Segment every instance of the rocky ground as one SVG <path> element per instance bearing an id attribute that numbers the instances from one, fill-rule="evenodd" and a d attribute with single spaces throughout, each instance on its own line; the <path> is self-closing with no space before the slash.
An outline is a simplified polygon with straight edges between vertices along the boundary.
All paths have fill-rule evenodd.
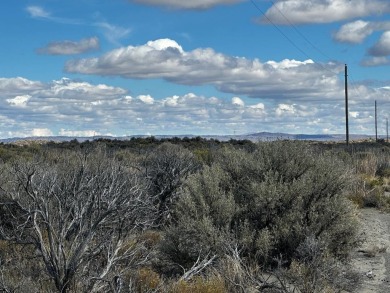
<path id="1" fill-rule="evenodd" d="M 390 292 L 390 213 L 385 213 L 373 208 L 360 209 L 361 230 L 363 241 L 360 247 L 353 252 L 351 262 L 354 269 L 359 274 L 361 283 L 358 289 L 353 292 L 360 293 L 383 292 Z"/>

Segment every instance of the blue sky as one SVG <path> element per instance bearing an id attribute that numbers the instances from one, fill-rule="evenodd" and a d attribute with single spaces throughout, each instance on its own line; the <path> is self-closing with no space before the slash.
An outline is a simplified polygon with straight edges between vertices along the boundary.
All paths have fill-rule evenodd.
<path id="1" fill-rule="evenodd" d="M 152 135 L 205 134 L 240 134 L 266 131 L 273 132 L 324 134 L 345 133 L 344 92 L 344 63 L 349 65 L 350 133 L 374 134 L 374 99 L 378 102 L 378 129 L 380 134 L 385 134 L 386 119 L 390 108 L 390 79 L 388 75 L 390 62 L 390 1 L 374 0 L 113 0 L 29 0 L 24 1 L 8 1 L 0 11 L 2 44 L 0 51 L 0 138 L 32 136 L 61 135 L 78 136 L 111 135 L 118 136 L 144 134 Z"/>

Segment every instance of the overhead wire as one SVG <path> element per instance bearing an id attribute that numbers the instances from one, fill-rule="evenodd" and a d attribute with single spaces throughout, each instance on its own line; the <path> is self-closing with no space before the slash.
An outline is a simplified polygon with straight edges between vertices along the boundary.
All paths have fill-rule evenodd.
<path id="1" fill-rule="evenodd" d="M 353 77 L 352 77 L 350 73 L 349 74 L 349 81 L 351 82 L 349 82 L 352 86 L 353 89 L 357 95 L 358 96 L 362 96 L 357 85 L 357 81 L 356 83 Z"/>
<path id="2" fill-rule="evenodd" d="M 278 7 L 273 0 L 270 0 L 272 4 L 273 4 L 275 8 L 280 14 L 287 22 L 296 32 L 298 34 L 313 48 L 322 55 L 328 59 L 332 59 L 319 48 L 314 44 L 297 28 L 295 24 L 290 21 L 286 16 Z"/>
<path id="3" fill-rule="evenodd" d="M 291 44 L 292 45 L 304 55 L 308 58 L 311 59 L 310 56 L 299 47 L 296 45 L 294 41 L 290 38 L 274 23 L 263 11 L 255 2 L 254 0 L 250 0 L 256 9 L 257 8 L 268 21 L 268 22 L 272 24 L 276 30 L 288 40 Z"/>
<path id="4" fill-rule="evenodd" d="M 250 0 L 253 5 L 274 28 L 292 45 L 300 52 L 305 56 L 314 62 L 314 63 L 322 69 L 332 73 L 333 74 L 338 75 L 342 72 L 337 73 L 317 62 L 316 62 L 288 36 L 279 28 L 279 26 L 274 23 L 260 7 L 256 4 L 255 0 Z M 270 0 L 274 7 L 285 20 L 303 40 L 304 40 L 313 48 L 318 52 L 329 60 L 332 59 L 305 36 L 297 27 L 294 23 L 290 21 L 286 15 L 279 9 L 273 0 Z M 351 85 L 357 96 L 362 96 L 356 83 L 349 73 L 349 82 Z"/>
<path id="5" fill-rule="evenodd" d="M 251 0 L 252 4 L 256 7 L 267 20 L 270 23 L 297 49 L 305 56 L 314 62 L 318 66 L 327 71 L 331 72 L 332 74 L 339 75 L 340 73 L 335 72 L 319 63 L 315 61 L 289 37 L 272 21 L 262 9 L 258 6 L 254 0 Z M 330 60 L 332 59 L 305 36 L 297 27 L 294 23 L 290 21 L 288 17 L 279 9 L 274 0 L 269 0 L 274 6 L 279 13 L 301 38 L 305 40 L 308 44 L 318 52 L 325 57 Z M 349 73 L 350 79 L 350 83 L 357 96 L 362 96 L 354 79 L 350 76 L 351 74 Z"/>
<path id="6" fill-rule="evenodd" d="M 332 70 L 326 67 L 320 63 L 314 61 L 313 58 L 302 49 L 286 34 L 280 29 L 278 25 L 275 24 L 259 6 L 255 1 L 256 0 L 250 0 L 253 5 L 274 28 L 293 46 L 307 58 L 311 60 L 319 67 L 324 70 L 336 75 L 340 74 L 340 73 L 332 71 Z M 320 53 L 328 59 L 332 59 L 328 56 L 323 52 L 308 39 L 304 34 L 300 32 L 296 26 L 295 26 L 275 4 L 273 0 L 271 0 L 272 3 L 277 10 L 282 16 L 294 29 L 305 41 Z"/>

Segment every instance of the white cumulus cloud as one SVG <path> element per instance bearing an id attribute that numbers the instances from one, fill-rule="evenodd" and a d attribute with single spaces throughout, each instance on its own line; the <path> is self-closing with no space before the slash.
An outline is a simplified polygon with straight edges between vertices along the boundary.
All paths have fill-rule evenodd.
<path id="1" fill-rule="evenodd" d="M 34 128 L 31 132 L 31 136 L 41 137 L 41 136 L 45 137 L 43 136 L 52 136 L 53 134 L 53 133 L 50 129 L 46 128 Z"/>
<path id="2" fill-rule="evenodd" d="M 169 39 L 165 38 L 167 39 L 160 39 L 155 41 L 151 41 L 147 42 L 147 46 L 155 50 L 159 51 L 166 50 L 170 48 L 174 48 L 178 50 L 181 53 L 185 52 L 183 50 L 183 49 L 176 41 Z"/>
<path id="3" fill-rule="evenodd" d="M 333 36 L 334 39 L 339 42 L 345 43 L 358 44 L 363 42 L 366 38 L 372 34 L 377 31 L 386 31 L 390 30 L 390 22 L 386 21 L 381 22 L 369 21 L 358 20 L 348 23 L 344 24 Z"/>
<path id="4" fill-rule="evenodd" d="M 31 96 L 29 95 L 20 95 L 22 96 L 17 96 L 13 98 L 5 100 L 11 105 L 19 107 L 24 107 L 26 106 L 28 101 L 30 100 Z"/>
<path id="5" fill-rule="evenodd" d="M 310 60 L 300 61 L 287 59 L 280 61 L 272 61 L 262 62 L 257 59 L 249 59 L 241 57 L 230 56 L 219 53 L 210 48 L 200 48 L 187 52 L 175 41 L 168 39 L 159 40 L 151 41 L 144 45 L 123 47 L 109 52 L 97 58 L 89 58 L 69 61 L 65 66 L 65 70 L 72 73 L 93 74 L 107 76 L 120 76 L 125 78 L 144 79 L 160 78 L 177 84 L 194 85 L 212 85 L 220 91 L 241 95 L 246 95 L 254 97 L 270 98 L 292 96 L 303 99 L 309 96 L 333 96 L 342 90 L 337 74 L 343 70 L 343 64 L 331 63 L 317 64 Z"/>
<path id="6" fill-rule="evenodd" d="M 372 15 L 380 15 L 390 11 L 390 5 L 389 1 L 379 0 L 279 0 L 270 7 L 266 12 L 266 17 L 261 18 L 263 22 L 268 22 L 270 19 L 273 23 L 280 24 L 285 24 L 324 23 L 328 23 Z"/>
<path id="7" fill-rule="evenodd" d="M 379 57 L 389 56 L 390 54 L 390 31 L 385 31 L 387 32 L 384 32 L 377 43 L 368 50 L 368 54 L 372 56 Z"/>
<path id="8" fill-rule="evenodd" d="M 141 95 L 137 97 L 139 100 L 146 104 L 150 105 L 154 104 L 154 98 L 149 95 Z"/>
<path id="9" fill-rule="evenodd" d="M 358 43 L 362 43 L 366 37 L 367 37 L 373 33 L 373 28 L 368 21 L 358 20 L 344 25 L 334 34 L 334 39 L 340 42 L 353 43 L 357 44 Z"/>
<path id="10" fill-rule="evenodd" d="M 62 128 L 59 132 L 60 137 L 61 136 L 80 137 L 91 137 L 99 135 L 101 135 L 102 134 L 94 130 L 67 130 Z"/>
<path id="11" fill-rule="evenodd" d="M 23 93 L 27 90 L 35 90 L 39 89 L 44 88 L 44 84 L 38 81 L 32 81 L 22 77 L 16 77 L 14 78 L 0 78 L 0 88 L 2 91 L 3 95 L 10 92 L 13 94 L 18 95 Z"/>
<path id="12" fill-rule="evenodd" d="M 276 109 L 276 114 L 277 116 L 281 116 L 287 114 L 294 114 L 295 112 L 295 110 L 294 105 L 283 104 L 279 104 L 277 108 Z"/>
<path id="13" fill-rule="evenodd" d="M 361 63 L 361 65 L 369 67 L 379 66 L 386 65 L 390 65 L 390 59 L 387 57 L 368 57 L 364 59 L 363 59 Z"/>
<path id="14" fill-rule="evenodd" d="M 254 109 L 264 110 L 265 109 L 265 105 L 263 103 L 259 103 L 254 105 L 249 106 L 249 108 Z"/>
<path id="15" fill-rule="evenodd" d="M 243 107 L 245 106 L 245 104 L 243 100 L 241 98 L 237 97 L 233 97 L 232 100 L 232 104 L 236 106 Z"/>

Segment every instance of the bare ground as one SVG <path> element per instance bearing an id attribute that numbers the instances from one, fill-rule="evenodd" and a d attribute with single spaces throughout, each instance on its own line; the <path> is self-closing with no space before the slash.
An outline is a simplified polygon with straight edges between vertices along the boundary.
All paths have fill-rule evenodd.
<path id="1" fill-rule="evenodd" d="M 360 247 L 353 252 L 352 255 L 351 264 L 355 271 L 359 274 L 361 283 L 358 288 L 353 292 L 360 293 L 383 292 L 390 292 L 390 213 L 385 213 L 373 208 L 360 209 L 361 230 L 363 241 Z"/>

